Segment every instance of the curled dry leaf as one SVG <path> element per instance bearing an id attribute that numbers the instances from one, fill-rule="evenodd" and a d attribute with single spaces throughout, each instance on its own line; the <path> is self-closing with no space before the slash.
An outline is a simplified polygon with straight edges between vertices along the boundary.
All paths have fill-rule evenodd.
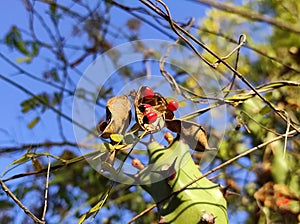
<path id="1" fill-rule="evenodd" d="M 111 134 L 119 134 L 123 135 L 128 127 L 130 123 L 131 119 L 131 109 L 130 102 L 127 97 L 127 95 L 121 95 L 112 98 L 108 100 L 106 107 L 106 115 L 107 125 L 103 131 L 100 135 L 101 137 L 105 138 L 109 138 Z"/>
<path id="2" fill-rule="evenodd" d="M 163 96 L 156 92 L 155 92 L 153 96 L 149 97 L 147 97 L 143 96 L 142 90 L 146 88 L 148 88 L 144 86 L 142 86 L 135 95 L 134 106 L 135 106 L 136 116 L 137 123 L 139 124 L 141 128 L 149 133 L 154 133 L 160 131 L 165 125 L 165 119 L 173 119 L 174 115 L 172 111 L 168 111 L 167 108 L 167 102 Z M 145 122 L 145 118 L 144 120 L 145 115 L 150 114 L 154 114 L 154 112 L 157 116 L 157 117 L 154 122 Z M 145 105 L 147 106 L 142 106 Z"/>
<path id="3" fill-rule="evenodd" d="M 166 127 L 170 130 L 179 134 L 191 148 L 197 151 L 203 151 L 210 148 L 208 144 L 206 132 L 204 128 L 200 125 L 196 123 L 189 121 L 176 119 L 172 120 L 166 119 Z"/>

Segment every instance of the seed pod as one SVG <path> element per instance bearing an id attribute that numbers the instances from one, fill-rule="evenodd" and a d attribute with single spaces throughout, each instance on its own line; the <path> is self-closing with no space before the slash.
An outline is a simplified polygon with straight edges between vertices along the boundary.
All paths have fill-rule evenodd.
<path id="1" fill-rule="evenodd" d="M 121 95 L 112 98 L 108 100 L 106 107 L 106 116 L 107 124 L 106 128 L 102 131 L 101 137 L 105 138 L 109 138 L 111 134 L 124 134 L 130 123 L 131 119 L 131 107 L 130 102 L 127 97 L 127 95 Z"/>
<path id="2" fill-rule="evenodd" d="M 170 130 L 179 134 L 191 148 L 197 151 L 203 151 L 206 149 L 210 149 L 210 148 L 208 144 L 206 132 L 204 128 L 200 125 L 196 123 L 189 121 L 175 119 L 173 120 L 166 120 L 166 127 Z"/>
<path id="3" fill-rule="evenodd" d="M 167 102 L 164 97 L 159 94 L 160 93 L 153 92 L 153 96 L 150 89 L 145 86 L 141 86 L 137 92 L 134 96 L 134 102 L 136 115 L 136 119 L 141 128 L 149 133 L 154 133 L 160 131 L 165 125 L 165 118 L 173 119 L 174 115 L 172 111 L 167 111 Z"/>

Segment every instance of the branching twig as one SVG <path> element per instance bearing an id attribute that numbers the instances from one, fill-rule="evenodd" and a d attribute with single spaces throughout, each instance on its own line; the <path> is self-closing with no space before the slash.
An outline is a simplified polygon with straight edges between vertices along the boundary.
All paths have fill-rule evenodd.
<path id="1" fill-rule="evenodd" d="M 19 146 L 5 147 L 0 147 L 0 154 L 7 153 L 9 153 L 21 151 L 25 151 L 30 148 L 31 149 L 44 147 L 47 148 L 58 146 L 67 146 L 85 148 L 90 148 L 93 146 L 91 145 L 86 145 L 74 142 L 63 141 L 61 142 L 57 142 L 45 141 L 47 142 L 35 143 L 27 144 L 23 144 Z"/>
<path id="2" fill-rule="evenodd" d="M 239 55 L 241 46 L 243 46 L 246 42 L 246 37 L 243 33 L 239 38 L 238 45 L 229 55 L 232 55 L 236 50 L 237 52 L 236 59 L 234 68 L 236 71 L 238 67 Z M 233 72 L 233 76 L 231 81 L 229 85 L 228 91 L 224 96 L 224 98 L 227 97 L 230 92 L 231 91 L 234 84 L 236 78 L 236 74 L 234 73 Z M 225 59 L 223 58 L 222 58 L 223 60 Z"/>
<path id="3" fill-rule="evenodd" d="M 215 68 L 212 64 L 205 59 L 203 57 L 198 51 L 191 43 L 191 42 L 180 33 L 181 32 L 184 34 L 200 46 L 210 54 L 215 57 L 218 61 L 224 65 L 232 72 L 243 82 L 265 103 L 282 119 L 286 122 L 288 122 L 287 118 L 277 109 L 275 108 L 271 102 L 266 99 L 263 95 L 259 93 L 251 83 L 240 73 L 220 57 L 214 52 L 208 48 L 205 44 L 200 41 L 195 37 L 187 31 L 181 27 L 170 17 L 170 13 L 166 4 L 160 0 L 157 1 L 159 2 L 163 5 L 167 12 L 167 14 L 162 13 L 161 10 L 146 0 L 140 0 L 141 2 L 150 8 L 158 14 L 164 18 L 169 21 L 171 27 L 177 35 L 181 37 L 192 49 L 204 62 L 210 66 L 210 67 Z M 296 130 L 298 130 L 296 126 L 295 126 L 293 122 L 291 122 L 291 127 L 292 127 Z M 176 30 L 178 29 L 179 31 Z"/>
<path id="4" fill-rule="evenodd" d="M 16 202 L 16 203 L 25 213 L 37 223 L 45 224 L 45 222 L 40 220 L 40 219 L 36 217 L 33 213 L 31 213 L 29 209 L 24 205 L 22 203 L 9 189 L 5 184 L 4 181 L 0 180 L 0 182 L 1 186 L 4 191 L 5 192 L 6 192 L 11 199 Z"/>
<path id="5" fill-rule="evenodd" d="M 239 51 L 242 46 L 246 43 L 246 35 L 242 34 L 239 38 L 239 41 L 237 46 L 229 53 L 225 56 L 220 58 L 223 60 L 227 60 L 230 56 L 231 57 L 233 53 L 238 52 L 237 58 L 238 60 Z M 214 67 L 217 67 L 220 62 L 220 60 L 218 60 L 214 63 Z M 236 65 L 235 68 L 236 70 Z M 236 64 L 237 66 L 237 63 Z"/>
<path id="6" fill-rule="evenodd" d="M 174 91 L 178 94 L 180 94 L 186 98 L 187 98 L 185 94 L 182 92 L 173 76 L 165 69 L 165 62 L 166 60 L 169 56 L 174 45 L 179 44 L 177 43 L 181 40 L 178 37 L 174 44 L 170 45 L 167 50 L 167 51 L 163 57 L 162 56 L 159 62 L 160 64 L 160 71 L 161 73 L 164 77 L 170 84 L 173 90 Z M 188 28 L 189 28 L 193 25 L 194 21 L 194 19 L 191 19 L 188 24 Z"/>

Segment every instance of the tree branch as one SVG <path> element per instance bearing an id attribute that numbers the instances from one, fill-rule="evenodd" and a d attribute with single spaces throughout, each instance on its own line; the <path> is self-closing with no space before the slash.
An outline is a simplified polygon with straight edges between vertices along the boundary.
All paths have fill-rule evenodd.
<path id="1" fill-rule="evenodd" d="M 277 27 L 281 29 L 296 33 L 300 33 L 300 27 L 285 21 L 280 20 L 265 16 L 251 10 L 240 7 L 234 6 L 229 4 L 225 4 L 217 1 L 205 0 L 192 0 L 198 2 L 205 5 L 211 6 L 218 9 L 231 13 L 237 14 L 248 19 L 263 22 Z"/>
<path id="2" fill-rule="evenodd" d="M 45 221 L 42 221 L 38 218 L 32 213 L 30 211 L 26 206 L 22 204 L 22 203 L 9 189 L 1 179 L 0 182 L 2 188 L 13 201 L 15 201 L 18 206 L 30 217 L 36 222 L 34 223 L 38 223 L 45 224 Z"/>

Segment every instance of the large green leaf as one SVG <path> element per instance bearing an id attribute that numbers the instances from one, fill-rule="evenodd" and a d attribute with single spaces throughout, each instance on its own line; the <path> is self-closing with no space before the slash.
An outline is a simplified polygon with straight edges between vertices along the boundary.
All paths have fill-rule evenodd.
<path id="1" fill-rule="evenodd" d="M 175 141 L 172 145 L 167 148 L 163 147 L 156 142 L 151 143 L 148 148 L 150 156 L 150 164 L 138 174 L 139 181 L 150 183 L 142 186 L 146 191 L 150 193 L 153 198 L 157 203 L 162 201 L 164 199 L 167 199 L 158 205 L 160 214 L 167 223 L 199 223 L 209 218 L 220 224 L 228 223 L 226 201 L 218 185 L 205 178 L 203 178 L 186 188 L 183 187 L 191 182 L 202 175 L 202 174 L 196 166 L 188 150 L 188 145 L 180 141 Z M 180 192 L 168 198 L 171 193 L 180 190 Z"/>

